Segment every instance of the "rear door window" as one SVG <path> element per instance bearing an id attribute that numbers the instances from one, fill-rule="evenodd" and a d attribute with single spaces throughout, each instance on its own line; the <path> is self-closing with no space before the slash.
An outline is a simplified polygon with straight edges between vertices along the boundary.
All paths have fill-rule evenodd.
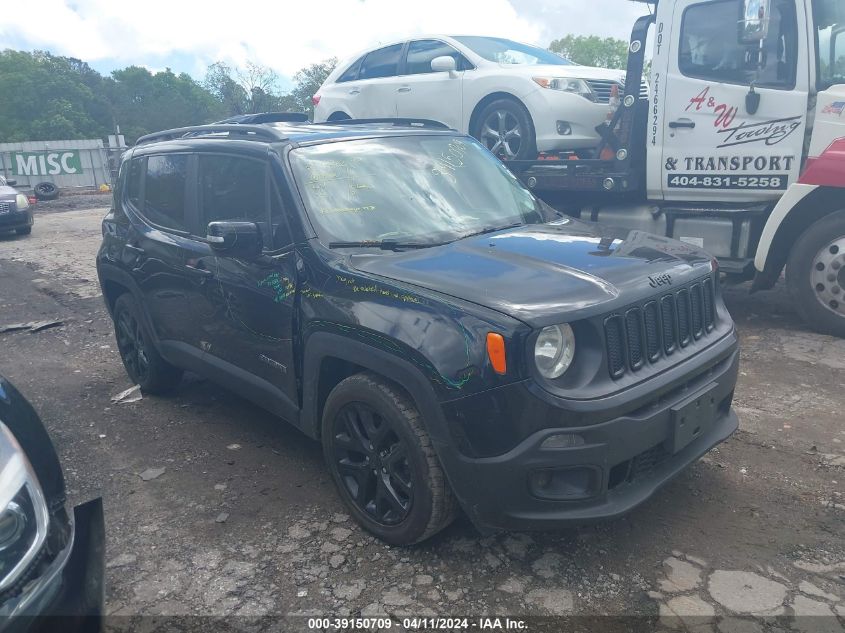
<path id="1" fill-rule="evenodd" d="M 146 173 L 143 188 L 144 197 L 143 206 L 143 213 L 150 221 L 163 227 L 183 231 L 187 229 L 186 212 L 186 187 L 189 155 L 181 154 L 147 156 Z"/>
<path id="2" fill-rule="evenodd" d="M 398 73 L 398 67 L 403 46 L 403 44 L 397 44 L 376 50 L 366 55 L 362 62 L 358 79 L 369 79 L 394 76 Z"/>
<path id="3" fill-rule="evenodd" d="M 419 74 L 432 73 L 431 63 L 433 59 L 442 56 L 449 56 L 456 60 L 456 70 L 466 70 L 472 67 L 463 55 L 446 43 L 436 40 L 416 40 L 409 44 L 406 62 L 406 74 Z"/>

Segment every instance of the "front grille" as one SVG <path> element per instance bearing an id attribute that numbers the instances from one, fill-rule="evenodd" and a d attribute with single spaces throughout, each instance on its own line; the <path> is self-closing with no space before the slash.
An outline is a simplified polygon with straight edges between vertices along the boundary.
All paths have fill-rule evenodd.
<path id="1" fill-rule="evenodd" d="M 586 81 L 593 92 L 598 103 L 607 104 L 610 102 L 611 92 L 614 85 L 618 87 L 620 100 L 624 95 L 625 81 L 605 80 L 592 79 Z M 643 81 L 640 87 L 639 98 L 647 98 L 649 90 L 647 82 Z"/>
<path id="2" fill-rule="evenodd" d="M 5 213 L 9 213 L 15 209 L 14 203 L 10 202 L 0 202 L 0 214 Z"/>
<path id="3" fill-rule="evenodd" d="M 609 372 L 612 378 L 617 379 L 629 372 L 636 372 L 647 364 L 655 364 L 710 333 L 715 327 L 715 302 L 714 285 L 711 277 L 666 294 L 657 299 L 650 300 L 641 306 L 632 306 L 618 313 L 609 315 L 604 321 L 605 337 Z"/>

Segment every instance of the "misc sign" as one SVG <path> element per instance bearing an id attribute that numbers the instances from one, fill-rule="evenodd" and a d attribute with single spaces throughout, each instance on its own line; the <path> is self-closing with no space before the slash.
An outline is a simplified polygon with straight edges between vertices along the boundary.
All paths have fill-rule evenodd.
<path id="1" fill-rule="evenodd" d="M 18 176 L 29 176 L 62 175 L 77 174 L 83 171 L 79 150 L 62 150 L 60 151 L 28 152 L 10 152 L 11 164 L 13 173 Z"/>

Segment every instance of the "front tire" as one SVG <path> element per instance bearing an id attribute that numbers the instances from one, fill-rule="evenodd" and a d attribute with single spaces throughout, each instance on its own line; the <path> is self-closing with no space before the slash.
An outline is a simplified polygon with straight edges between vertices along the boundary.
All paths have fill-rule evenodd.
<path id="1" fill-rule="evenodd" d="M 333 389 L 325 404 L 322 425 L 322 440 L 325 460 L 343 501 L 358 523 L 385 542 L 395 545 L 409 545 L 425 540 L 451 523 L 457 513 L 457 504 L 424 426 L 420 414 L 407 396 L 397 388 L 373 374 L 356 374 L 344 380 Z"/>
<path id="2" fill-rule="evenodd" d="M 27 235 L 31 234 L 32 230 L 32 226 L 26 226 L 28 227 L 24 227 L 16 229 L 16 233 L 19 235 Z"/>
<path id="3" fill-rule="evenodd" d="M 786 280 L 797 310 L 806 323 L 819 332 L 845 338 L 845 209 L 829 215 L 811 225 L 799 238 L 793 246 L 787 263 Z"/>
<path id="4" fill-rule="evenodd" d="M 487 104 L 480 112 L 470 133 L 481 142 L 495 155 L 502 160 L 534 160 L 537 156 L 536 139 L 534 127 L 530 115 L 525 107 L 514 99 L 502 98 Z"/>
<path id="5" fill-rule="evenodd" d="M 145 330 L 142 322 L 140 309 L 131 294 L 126 293 L 119 296 L 115 303 L 113 317 L 118 350 L 127 373 L 134 384 L 139 384 L 143 393 L 162 394 L 172 391 L 180 382 L 183 371 L 164 360 L 156 350 Z"/>

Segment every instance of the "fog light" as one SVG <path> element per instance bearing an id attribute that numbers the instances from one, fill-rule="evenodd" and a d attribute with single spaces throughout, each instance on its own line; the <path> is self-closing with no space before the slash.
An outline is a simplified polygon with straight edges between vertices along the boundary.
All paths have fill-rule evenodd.
<path id="1" fill-rule="evenodd" d="M 571 126 L 568 122 L 564 121 L 557 121 L 556 123 L 557 133 L 560 135 L 572 135 L 572 130 Z"/>
<path id="2" fill-rule="evenodd" d="M 534 496 L 545 499 L 562 500 L 575 500 L 588 498 L 597 494 L 599 483 L 601 481 L 600 472 L 597 468 L 585 466 L 581 467 L 544 469 L 532 471 L 529 476 L 529 489 Z"/>
<path id="3" fill-rule="evenodd" d="M 558 434 L 547 437 L 541 444 L 541 449 L 562 449 L 582 446 L 586 443 L 582 436 L 575 434 Z"/>

